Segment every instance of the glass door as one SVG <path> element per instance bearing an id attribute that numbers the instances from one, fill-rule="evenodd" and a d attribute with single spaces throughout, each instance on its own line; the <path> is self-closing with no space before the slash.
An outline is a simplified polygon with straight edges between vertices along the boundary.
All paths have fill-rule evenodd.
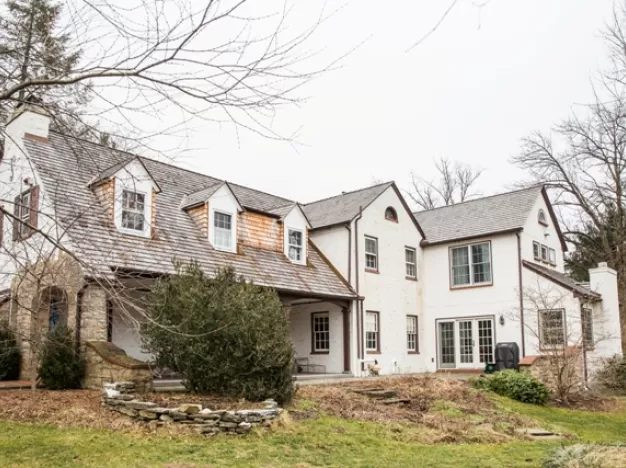
<path id="1" fill-rule="evenodd" d="M 454 321 L 447 322 L 439 322 L 439 368 L 456 368 L 456 357 L 455 334 L 454 330 L 455 328 L 455 323 Z"/>
<path id="2" fill-rule="evenodd" d="M 458 321 L 457 323 L 459 346 L 459 367 L 474 367 L 475 359 L 475 342 L 473 333 L 474 327 L 474 321 L 470 320 L 466 320 L 462 321 Z"/>

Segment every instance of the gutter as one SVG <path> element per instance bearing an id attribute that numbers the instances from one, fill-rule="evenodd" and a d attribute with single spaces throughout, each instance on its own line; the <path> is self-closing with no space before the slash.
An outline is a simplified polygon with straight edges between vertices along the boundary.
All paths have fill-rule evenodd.
<path id="1" fill-rule="evenodd" d="M 360 299 L 357 305 L 356 315 L 357 321 L 357 359 L 361 360 L 364 358 L 363 347 L 363 300 L 360 295 L 359 274 L 360 271 L 359 266 L 359 249 L 358 221 L 362 218 L 363 208 L 361 205 L 359 208 L 359 214 L 354 219 L 355 245 L 355 290 Z"/>
<path id="2" fill-rule="evenodd" d="M 522 277 L 523 273 L 522 262 L 522 253 L 521 238 L 520 231 L 516 232 L 518 252 L 518 278 L 519 300 L 520 317 L 521 329 L 521 354 L 522 358 L 525 357 L 525 328 L 524 311 L 523 288 L 523 281 Z"/>

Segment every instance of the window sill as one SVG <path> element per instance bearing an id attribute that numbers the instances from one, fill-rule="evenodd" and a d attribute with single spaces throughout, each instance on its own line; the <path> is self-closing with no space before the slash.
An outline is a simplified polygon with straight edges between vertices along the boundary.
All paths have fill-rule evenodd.
<path id="1" fill-rule="evenodd" d="M 382 353 L 379 351 L 371 350 L 369 350 L 365 352 L 367 353 L 365 354 L 372 355 L 379 355 Z"/>
<path id="2" fill-rule="evenodd" d="M 454 286 L 450 286 L 450 290 L 461 290 L 479 288 L 485 287 L 489 287 L 493 286 L 493 282 L 489 282 L 491 283 L 485 283 L 466 285 Z"/>
<path id="3" fill-rule="evenodd" d="M 405 279 L 411 281 L 417 282 L 418 281 L 416 277 L 414 277 L 406 276 Z"/>
<path id="4" fill-rule="evenodd" d="M 387 218 L 384 219 L 387 221 L 392 222 L 397 224 L 399 223 L 398 220 Z"/>
<path id="5" fill-rule="evenodd" d="M 378 270 L 365 268 L 365 272 L 375 274 L 380 274 L 380 272 Z"/>
<path id="6" fill-rule="evenodd" d="M 546 222 L 542 221 L 538 221 L 538 225 L 539 224 L 545 227 L 549 227 L 549 224 Z"/>
<path id="7" fill-rule="evenodd" d="M 150 239 L 150 228 L 146 231 L 141 231 L 120 227 L 116 228 L 121 234 L 148 239 Z"/>
<path id="8" fill-rule="evenodd" d="M 412 355 L 418 355 L 421 353 L 418 351 L 408 351 L 407 354 Z"/>
<path id="9" fill-rule="evenodd" d="M 328 351 L 311 351 L 310 354 L 313 355 L 327 355 L 331 353 Z"/>

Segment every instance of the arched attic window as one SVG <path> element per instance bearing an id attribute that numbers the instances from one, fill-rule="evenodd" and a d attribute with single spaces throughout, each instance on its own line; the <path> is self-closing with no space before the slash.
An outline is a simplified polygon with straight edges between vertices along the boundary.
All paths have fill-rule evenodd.
<path id="1" fill-rule="evenodd" d="M 547 226 L 548 224 L 546 215 L 544 210 L 542 209 L 540 209 L 538 213 L 538 222 L 543 225 Z"/>
<path id="2" fill-rule="evenodd" d="M 392 207 L 387 207 L 385 211 L 385 219 L 391 221 L 398 222 L 398 218 L 396 210 Z"/>

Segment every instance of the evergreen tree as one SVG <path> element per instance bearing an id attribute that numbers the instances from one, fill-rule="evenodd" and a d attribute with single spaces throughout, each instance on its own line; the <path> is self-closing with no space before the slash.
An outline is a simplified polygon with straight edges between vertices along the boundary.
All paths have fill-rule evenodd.
<path id="1" fill-rule="evenodd" d="M 69 33 L 61 32 L 59 27 L 62 11 L 62 5 L 52 0 L 10 0 L 5 3 L 5 15 L 0 20 L 0 88 L 6 89 L 32 79 L 52 79 L 66 77 L 78 64 L 81 57 L 81 50 L 72 46 L 73 38 Z M 8 105 L 12 107 L 24 101 L 31 95 L 43 102 L 50 111 L 54 127 L 59 131 L 83 136 L 88 127 L 82 123 L 76 112 L 91 100 L 90 83 L 80 83 L 69 86 L 48 86 L 21 91 Z M 10 112 L 11 108 L 5 108 L 0 111 L 6 115 Z"/>

